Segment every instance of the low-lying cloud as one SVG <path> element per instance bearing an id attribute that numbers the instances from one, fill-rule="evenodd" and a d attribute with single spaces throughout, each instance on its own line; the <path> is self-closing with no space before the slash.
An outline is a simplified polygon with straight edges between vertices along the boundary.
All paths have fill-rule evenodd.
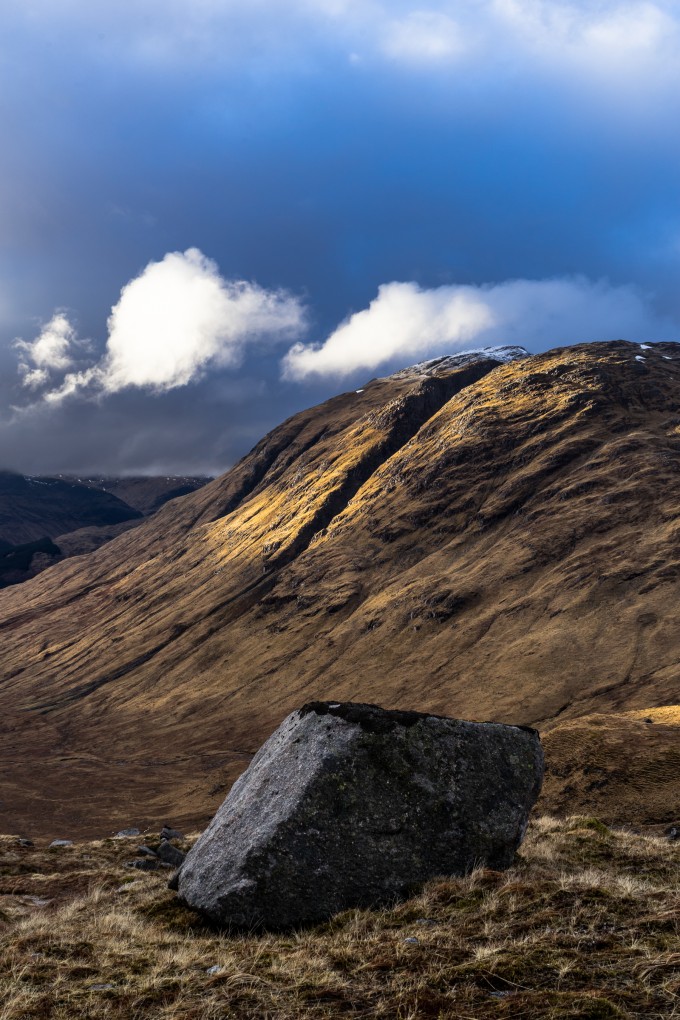
<path id="1" fill-rule="evenodd" d="M 149 263 L 141 274 L 124 286 L 108 320 L 108 338 L 103 356 L 93 364 L 76 364 L 75 354 L 79 343 L 73 326 L 64 312 L 58 312 L 34 341 L 16 340 L 21 359 L 19 367 L 23 383 L 51 404 L 77 393 L 112 394 L 131 387 L 161 393 L 195 381 L 211 370 L 238 367 L 247 345 L 285 341 L 305 333 L 305 310 L 298 298 L 284 291 L 266 290 L 255 283 L 221 278 L 217 265 L 195 248 L 186 251 L 168 253 L 161 261 Z"/>
<path id="2" fill-rule="evenodd" d="M 296 381 L 317 377 L 343 378 L 358 370 L 371 371 L 385 365 L 410 363 L 475 345 L 521 344 L 532 350 L 596 340 L 627 339 L 631 340 L 678 339 L 680 328 L 656 315 L 648 301 L 632 287 L 616 286 L 579 277 L 571 279 L 515 280 L 493 285 L 472 286 L 452 285 L 426 290 L 411 282 L 394 282 L 383 285 L 369 307 L 348 317 L 322 344 L 295 343 L 282 361 L 283 378 Z"/>

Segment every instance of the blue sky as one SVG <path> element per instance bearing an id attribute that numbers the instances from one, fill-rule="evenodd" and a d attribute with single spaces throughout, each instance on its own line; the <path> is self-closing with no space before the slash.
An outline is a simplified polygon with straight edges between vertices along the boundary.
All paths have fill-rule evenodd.
<path id="1" fill-rule="evenodd" d="M 680 131 L 680 14 L 674 2 L 511 0 L 418 3 L 341 0 L 118 0 L 27 0 L 0 15 L 0 465 L 35 472 L 216 471 L 227 467 L 285 415 L 372 376 L 451 350 L 522 339 L 534 352 L 564 343 L 604 339 L 680 339 Z"/>

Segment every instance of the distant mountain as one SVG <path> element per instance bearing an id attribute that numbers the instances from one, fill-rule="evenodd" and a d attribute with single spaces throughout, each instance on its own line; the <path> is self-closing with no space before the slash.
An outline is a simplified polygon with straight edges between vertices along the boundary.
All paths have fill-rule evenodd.
<path id="1" fill-rule="evenodd" d="M 83 555 L 92 552 L 113 539 L 139 525 L 144 518 L 137 518 L 117 524 L 81 528 L 57 537 L 54 543 L 59 547 L 61 558 Z"/>
<path id="2" fill-rule="evenodd" d="M 27 476 L 9 472 L 0 472 L 0 588 L 24 582 L 64 558 L 90 552 L 137 524 L 170 500 L 194 491 L 211 480 L 204 477 L 179 477 L 87 478 Z"/>
<path id="3" fill-rule="evenodd" d="M 146 516 L 154 513 L 168 501 L 185 495 L 200 488 L 213 479 L 206 476 L 146 476 L 112 477 L 103 476 L 90 478 L 78 478 L 77 481 L 87 486 L 113 494 L 130 506 L 140 511 Z"/>
<path id="4" fill-rule="evenodd" d="M 611 755 L 619 754 L 631 734 L 661 759 L 673 736 L 671 724 L 633 719 L 627 714 L 677 704 L 680 649 L 676 612 L 680 591 L 680 345 L 613 342 L 570 347 L 506 361 L 490 353 L 420 365 L 336 397 L 281 424 L 227 474 L 175 502 L 91 554 L 59 564 L 26 584 L 0 592 L 0 768 L 4 777 L 0 828 L 96 833 L 170 819 L 185 826 L 203 824 L 255 750 L 291 709 L 315 698 L 364 701 L 461 717 L 538 725 L 555 751 L 546 794 L 549 803 L 568 811 L 571 788 L 579 809 L 605 801 L 610 817 L 618 808 L 590 783 L 611 783 L 616 773 L 584 758 L 597 743 L 598 715 L 624 716 L 605 736 Z M 649 824 L 651 815 L 633 798 L 619 803 Z M 672 754 L 655 774 L 671 775 Z"/>
<path id="5" fill-rule="evenodd" d="M 35 477 L 0 471 L 0 539 L 13 545 L 33 542 L 46 537 L 55 538 L 59 535 L 83 527 L 117 524 L 126 521 L 141 518 L 143 514 L 112 493 L 80 484 L 74 481 L 56 477 Z"/>

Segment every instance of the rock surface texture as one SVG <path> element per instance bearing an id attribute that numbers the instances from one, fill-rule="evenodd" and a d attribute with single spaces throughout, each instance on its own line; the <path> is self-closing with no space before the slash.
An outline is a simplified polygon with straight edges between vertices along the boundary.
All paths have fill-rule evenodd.
<path id="1" fill-rule="evenodd" d="M 530 811 L 541 788 L 543 756 L 538 734 L 532 729 L 487 723 L 473 723 L 412 712 L 387 711 L 375 706 L 347 703 L 313 702 L 288 716 L 254 758 L 184 862 L 175 883 L 182 901 L 220 925 L 281 928 L 320 921 L 343 909 L 383 903 L 408 894 L 415 886 L 437 875 L 464 874 L 480 864 L 499 869 L 509 866 L 523 837 Z"/>

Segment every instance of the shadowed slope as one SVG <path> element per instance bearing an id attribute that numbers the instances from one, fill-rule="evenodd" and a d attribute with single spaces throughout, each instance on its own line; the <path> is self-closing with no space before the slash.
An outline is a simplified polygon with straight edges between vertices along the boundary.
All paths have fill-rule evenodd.
<path id="1" fill-rule="evenodd" d="M 66 562 L 0 599 L 4 677 L 0 690 L 2 766 L 8 785 L 0 828 L 17 828 L 17 813 L 36 817 L 28 790 L 42 789 L 41 814 L 87 831 L 100 831 L 105 816 L 117 822 L 155 820 L 175 803 L 174 818 L 202 823 L 251 754 L 289 710 L 315 697 L 360 700 L 469 718 L 531 723 L 676 702 L 680 642 L 674 622 L 680 566 L 677 555 L 680 503 L 680 348 L 663 343 L 646 352 L 622 342 L 564 349 L 499 366 L 484 360 L 431 375 L 400 373 L 296 416 L 275 430 L 226 476 L 161 510 L 153 519 L 80 561 Z"/>
<path id="2" fill-rule="evenodd" d="M 0 470 L 0 539 L 13 545 L 28 543 L 48 537 L 54 538 L 66 532 L 88 526 L 112 525 L 139 518 L 141 513 L 114 494 L 80 484 L 74 480 L 30 477 Z"/>
<path id="3" fill-rule="evenodd" d="M 208 483 L 212 479 L 204 476 L 138 476 L 105 477 L 77 479 L 78 481 L 92 488 L 113 494 L 135 509 L 139 510 L 146 516 L 154 513 L 167 502 L 194 491 Z"/>

